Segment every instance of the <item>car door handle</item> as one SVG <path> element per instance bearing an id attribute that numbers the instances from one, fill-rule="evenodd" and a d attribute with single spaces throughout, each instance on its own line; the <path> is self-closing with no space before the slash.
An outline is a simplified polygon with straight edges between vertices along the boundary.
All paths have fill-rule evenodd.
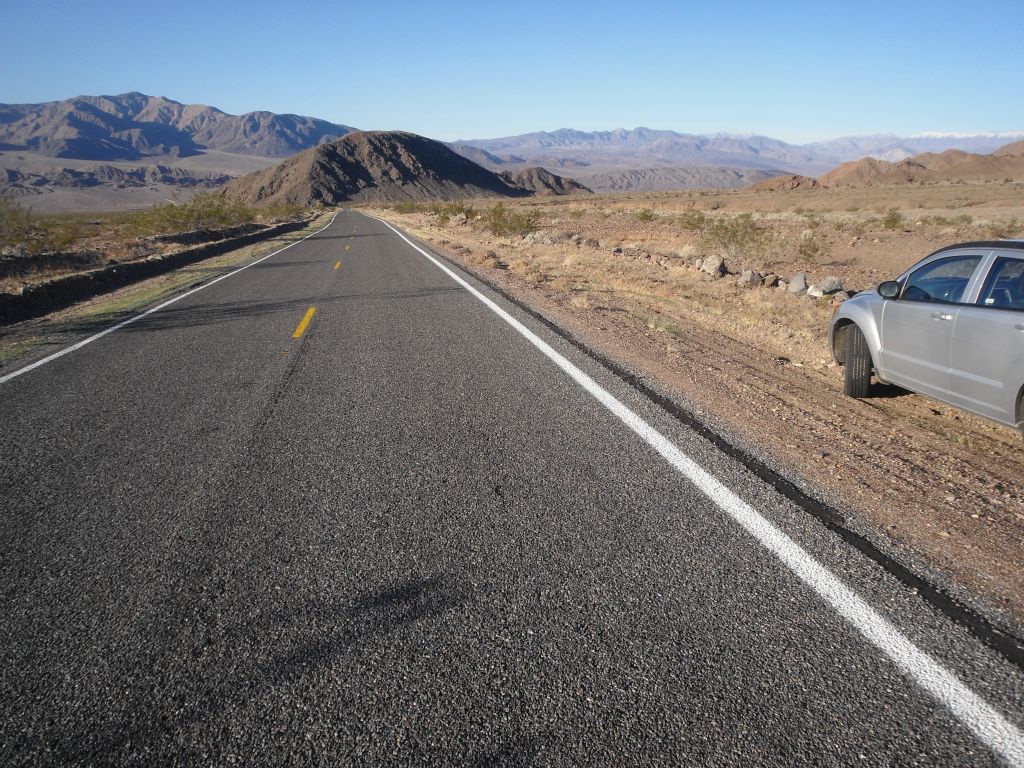
<path id="1" fill-rule="evenodd" d="M 1024 332 L 1024 323 L 1019 323 L 1014 326 L 1016 330 Z"/>
<path id="2" fill-rule="evenodd" d="M 937 312 L 935 313 L 931 313 L 931 317 L 934 319 L 946 321 L 953 319 L 951 314 Z"/>

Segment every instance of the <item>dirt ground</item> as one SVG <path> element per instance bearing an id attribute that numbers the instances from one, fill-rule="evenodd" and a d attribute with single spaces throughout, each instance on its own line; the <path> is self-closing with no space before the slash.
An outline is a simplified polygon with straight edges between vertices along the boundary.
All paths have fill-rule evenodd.
<path id="1" fill-rule="evenodd" d="M 959 241 L 1023 235 L 1024 189 L 1020 184 L 949 185 L 759 193 L 745 191 L 596 196 L 505 202 L 505 208 L 533 217 L 534 233 L 496 236 L 483 216 L 387 209 L 371 211 L 400 226 L 561 325 L 594 350 L 644 375 L 712 424 L 757 450 L 770 464 L 786 467 L 797 484 L 808 484 L 849 515 L 850 523 L 913 569 L 928 571 L 942 586 L 1019 634 L 1024 622 L 1024 441 L 1020 433 L 893 387 L 877 387 L 876 396 L 859 402 L 842 396 L 842 368 L 834 365 L 827 344 L 827 324 L 833 312 L 832 300 L 791 296 L 785 289 L 739 287 L 735 275 L 716 279 L 693 269 L 698 257 L 720 254 L 733 274 L 748 268 L 788 277 L 798 270 L 808 271 L 811 284 L 827 276 L 841 277 L 847 289 L 864 289 L 896 275 L 935 248 Z M 477 200 L 473 206 L 482 214 L 494 202 Z"/>

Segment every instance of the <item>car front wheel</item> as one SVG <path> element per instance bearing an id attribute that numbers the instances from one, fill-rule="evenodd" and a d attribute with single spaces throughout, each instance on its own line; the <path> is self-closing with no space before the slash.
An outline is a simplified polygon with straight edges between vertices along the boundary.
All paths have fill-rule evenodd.
<path id="1" fill-rule="evenodd" d="M 846 338 L 844 382 L 844 394 L 856 398 L 865 398 L 869 396 L 871 384 L 872 362 L 866 339 L 863 334 L 857 326 L 851 324 L 846 333 Z"/>

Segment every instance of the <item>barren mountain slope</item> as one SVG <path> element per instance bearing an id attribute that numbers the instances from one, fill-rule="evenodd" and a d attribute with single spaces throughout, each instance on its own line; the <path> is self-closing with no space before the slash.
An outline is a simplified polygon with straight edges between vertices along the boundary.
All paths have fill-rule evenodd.
<path id="1" fill-rule="evenodd" d="M 593 191 L 573 179 L 561 177 L 541 167 L 529 167 L 517 173 L 505 172 L 498 175 L 512 186 L 533 192 L 535 195 L 544 196 L 574 194 L 580 193 L 589 194 Z"/>
<path id="2" fill-rule="evenodd" d="M 954 181 L 1001 181 L 1005 179 L 1024 180 L 1024 153 L 1017 155 L 1014 143 L 990 155 L 973 154 L 957 150 L 949 150 L 939 153 L 925 153 L 894 163 L 867 158 L 844 164 L 820 177 L 819 181 L 822 186 L 868 186 L 899 183 Z"/>
<path id="3" fill-rule="evenodd" d="M 228 192 L 253 203 L 272 202 L 331 205 L 346 201 L 383 202 L 457 199 L 472 196 L 525 196 L 530 192 L 510 185 L 502 178 L 454 152 L 442 143 L 406 132 L 355 132 L 333 142 L 306 151 L 272 168 L 237 179 L 228 185 Z"/>
<path id="4" fill-rule="evenodd" d="M 186 105 L 169 99 L 133 92 L 116 96 L 82 96 L 62 101 L 37 104 L 0 105 L 0 150 L 22 150 L 55 157 L 113 161 L 136 160 L 146 157 L 184 157 L 209 149 L 245 154 L 283 157 L 348 133 L 351 128 L 308 117 L 257 112 L 235 116 L 205 105 Z"/>

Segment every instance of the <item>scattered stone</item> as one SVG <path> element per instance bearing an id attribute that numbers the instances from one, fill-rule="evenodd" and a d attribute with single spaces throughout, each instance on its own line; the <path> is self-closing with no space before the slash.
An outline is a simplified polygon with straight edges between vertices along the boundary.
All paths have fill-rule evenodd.
<path id="1" fill-rule="evenodd" d="M 807 276 L 807 272 L 798 272 L 792 276 L 788 283 L 787 289 L 789 293 L 800 296 L 806 293 L 808 289 Z"/>
<path id="2" fill-rule="evenodd" d="M 611 249 L 611 253 L 615 255 L 622 255 L 624 252 L 622 248 L 620 247 L 615 247 Z"/>
<path id="3" fill-rule="evenodd" d="M 601 247 L 600 242 L 596 239 L 591 237 L 583 240 L 583 245 L 584 245 L 590 248 L 596 249 Z"/>
<path id="4" fill-rule="evenodd" d="M 805 295 L 811 298 L 820 298 L 824 296 L 824 293 L 818 285 L 812 285 L 807 288 Z"/>
<path id="5" fill-rule="evenodd" d="M 697 271 L 701 271 L 703 268 L 704 258 L 700 257 L 695 262 L 694 267 Z"/>
<path id="6" fill-rule="evenodd" d="M 764 275 L 762 281 L 763 286 L 769 288 L 773 288 L 778 286 L 780 280 L 779 276 L 773 273 L 769 273 Z"/>
<path id="7" fill-rule="evenodd" d="M 459 226 L 467 223 L 468 220 L 466 215 L 463 213 L 459 213 L 449 218 L 449 223 L 453 226 Z"/>
<path id="8" fill-rule="evenodd" d="M 741 287 L 757 287 L 763 284 L 763 276 L 758 272 L 747 269 L 742 272 L 740 277 L 737 282 Z"/>
<path id="9" fill-rule="evenodd" d="M 835 276 L 828 276 L 818 283 L 818 286 L 823 293 L 827 295 L 835 293 L 844 289 L 843 281 L 839 278 Z"/>
<path id="10" fill-rule="evenodd" d="M 701 271 L 716 278 L 724 276 L 727 272 L 726 266 L 723 258 L 719 256 L 710 256 L 704 259 L 700 267 Z"/>
<path id="11" fill-rule="evenodd" d="M 832 295 L 832 303 L 834 307 L 838 307 L 841 303 L 851 298 L 851 294 L 846 291 L 838 291 Z"/>

